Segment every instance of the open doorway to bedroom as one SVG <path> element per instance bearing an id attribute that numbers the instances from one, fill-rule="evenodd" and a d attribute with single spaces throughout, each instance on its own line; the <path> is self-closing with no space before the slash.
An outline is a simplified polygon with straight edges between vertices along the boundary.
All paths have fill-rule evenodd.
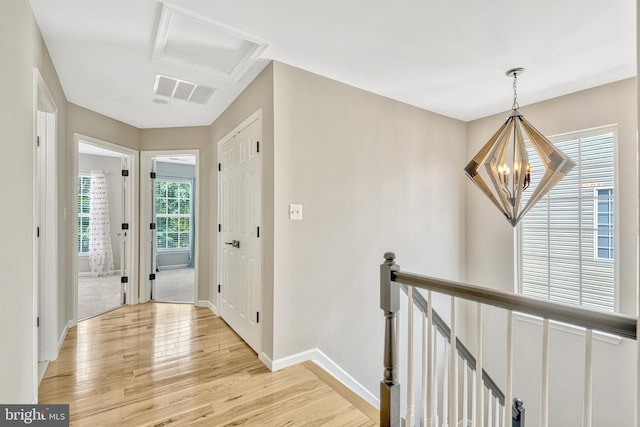
<path id="1" fill-rule="evenodd" d="M 135 303 L 132 298 L 134 291 L 130 265 L 135 264 L 133 245 L 134 225 L 131 221 L 132 216 L 134 186 L 132 172 L 132 165 L 137 162 L 137 152 L 130 152 L 126 148 L 85 136 L 76 135 L 77 150 L 76 211 L 76 251 L 75 268 L 77 281 L 76 292 L 76 319 L 80 321 L 110 311 L 128 303 Z"/>
<path id="2" fill-rule="evenodd" d="M 141 300 L 152 300 L 160 302 L 188 303 L 193 304 L 197 301 L 197 233 L 198 177 L 197 151 L 186 151 L 176 152 L 143 152 L 141 165 L 144 178 L 141 188 L 142 194 L 141 217 L 144 225 L 148 220 L 147 235 L 141 243 Z"/>

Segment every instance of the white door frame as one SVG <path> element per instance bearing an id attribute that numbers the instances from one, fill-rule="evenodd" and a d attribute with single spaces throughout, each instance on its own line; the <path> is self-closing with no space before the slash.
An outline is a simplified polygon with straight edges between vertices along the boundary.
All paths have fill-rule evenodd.
<path id="1" fill-rule="evenodd" d="M 57 106 L 38 69 L 34 67 L 33 72 L 33 186 L 34 207 L 33 218 L 34 227 L 33 262 L 33 311 L 35 315 L 33 319 L 34 337 L 34 391 L 36 397 L 39 382 L 38 362 L 55 360 L 58 354 L 58 224 L 57 129 Z M 40 329 L 37 324 L 39 320 Z"/>
<path id="2" fill-rule="evenodd" d="M 258 109 L 216 143 L 216 151 L 217 159 L 221 159 L 221 147 L 244 129 L 253 123 L 258 121 L 262 133 L 262 109 Z M 217 258 L 216 262 L 217 276 L 217 284 L 222 283 L 222 261 L 223 247 L 224 243 L 220 232 L 216 232 L 217 247 Z M 264 293 L 263 270 L 263 239 L 259 238 L 260 255 L 260 273 L 259 273 L 261 292 L 260 313 L 264 313 L 263 300 Z M 221 202 L 222 192 L 220 187 L 221 183 L 218 174 L 217 185 L 217 225 L 222 224 L 222 219 Z M 262 206 L 263 184 L 262 168 L 264 167 L 263 156 L 259 155 L 259 160 L 261 163 L 259 180 L 260 178 L 260 224 L 263 225 L 263 210 Z M 216 292 L 214 311 L 217 315 L 220 315 L 221 294 L 218 287 L 213 291 Z M 262 355 L 263 343 L 263 327 L 264 321 L 258 323 L 260 338 L 257 351 L 258 355 Z"/>
<path id="3" fill-rule="evenodd" d="M 126 203 L 128 214 L 129 232 L 127 236 L 126 253 L 129 280 L 126 287 L 127 305 L 138 304 L 138 215 L 138 185 L 139 179 L 138 166 L 139 152 L 135 150 L 89 136 L 74 132 L 72 150 L 74 170 L 74 177 L 72 186 L 74 206 L 72 215 L 71 242 L 77 242 L 78 206 L 78 182 L 77 177 L 79 172 L 78 159 L 79 141 L 122 154 L 128 158 L 130 184 L 128 193 L 126 195 Z M 73 318 L 72 326 L 77 325 L 78 299 L 78 281 L 77 250 L 74 248 L 72 259 Z"/>
<path id="4" fill-rule="evenodd" d="M 194 213 L 195 231 L 200 236 L 204 236 L 200 231 L 200 207 L 202 202 L 200 189 L 202 180 L 200 173 L 200 149 L 187 149 L 183 150 L 173 150 L 141 151 L 140 164 L 141 175 L 140 186 L 140 222 L 141 226 L 140 241 L 139 284 L 140 282 L 139 299 L 140 304 L 150 300 L 151 286 L 149 276 L 151 268 L 151 261 L 152 251 L 150 247 L 152 232 L 149 226 L 149 219 L 151 217 L 154 204 L 149 196 L 151 193 L 151 183 L 150 179 L 151 163 L 154 158 L 175 156 L 192 155 L 196 157 L 195 174 L 196 180 L 194 197 L 196 205 Z M 198 305 L 198 286 L 200 247 L 200 237 L 196 236 L 194 252 L 194 298 L 193 303 Z"/>

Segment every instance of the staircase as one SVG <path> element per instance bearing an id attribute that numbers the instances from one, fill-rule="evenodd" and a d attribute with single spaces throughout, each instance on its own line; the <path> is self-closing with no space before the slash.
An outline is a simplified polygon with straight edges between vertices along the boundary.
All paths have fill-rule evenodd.
<path id="1" fill-rule="evenodd" d="M 636 340 L 636 319 L 622 315 L 595 311 L 536 299 L 488 288 L 418 275 L 401 271 L 393 253 L 387 253 L 381 267 L 381 306 L 385 316 L 384 373 L 380 388 L 380 426 L 420 426 L 437 427 L 462 426 L 485 427 L 524 427 L 524 403 L 513 396 L 514 367 L 514 317 L 520 313 L 541 318 L 541 346 L 531 350 L 539 353 L 541 359 L 539 403 L 539 413 L 535 413 L 539 427 L 560 426 L 549 417 L 549 396 L 551 355 L 550 340 L 550 322 L 559 322 L 584 329 L 584 371 L 581 408 L 570 408 L 578 426 L 591 427 L 593 422 L 593 366 L 594 330 L 614 335 L 621 340 Z M 504 393 L 484 369 L 483 326 L 483 312 L 488 311 L 487 306 L 501 308 L 505 317 Z M 456 310 L 465 300 L 475 307 L 475 336 L 475 357 L 459 339 L 459 328 Z M 448 295 L 450 303 L 450 319 L 449 326 L 433 309 L 433 299 L 436 294 Z M 629 419 L 625 426 L 638 425 Z"/>

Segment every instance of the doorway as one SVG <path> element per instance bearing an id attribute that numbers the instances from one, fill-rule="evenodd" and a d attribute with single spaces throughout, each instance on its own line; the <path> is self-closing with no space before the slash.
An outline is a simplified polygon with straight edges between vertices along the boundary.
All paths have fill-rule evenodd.
<path id="1" fill-rule="evenodd" d="M 141 217 L 147 231 L 141 245 L 141 301 L 152 300 L 159 302 L 186 303 L 195 304 L 197 300 L 197 265 L 198 243 L 197 233 L 199 225 L 197 211 L 199 200 L 198 181 L 198 150 L 183 150 L 167 152 L 142 152 L 142 167 L 144 179 L 141 188 L 142 194 Z"/>
<path id="2" fill-rule="evenodd" d="M 75 320 L 81 321 L 118 308 L 125 304 L 133 304 L 137 302 L 137 291 L 133 273 L 137 261 L 135 248 L 136 240 L 135 236 L 136 176 L 137 152 L 114 144 L 84 135 L 75 134 L 74 139 L 76 146 L 76 178 L 74 187 L 76 200 L 75 219 L 75 233 L 74 237 L 76 252 L 74 259 L 75 283 Z"/>
<path id="3" fill-rule="evenodd" d="M 262 273 L 260 228 L 262 224 L 262 158 L 260 151 L 262 128 L 261 109 L 220 140 L 217 147 L 219 165 L 218 194 L 218 222 L 219 226 L 218 241 L 219 301 L 220 315 L 259 355 L 261 351 L 262 335 L 260 316 L 262 304 Z"/>
<path id="4" fill-rule="evenodd" d="M 37 377 L 38 381 L 43 377 L 48 361 L 57 359 L 58 351 L 58 221 L 57 207 L 58 191 L 57 168 L 57 107 L 39 71 L 34 67 L 34 159 L 35 163 L 34 174 L 34 222 L 35 226 L 34 235 L 34 301 L 37 308 L 35 327 L 37 332 L 34 334 L 37 366 Z"/>

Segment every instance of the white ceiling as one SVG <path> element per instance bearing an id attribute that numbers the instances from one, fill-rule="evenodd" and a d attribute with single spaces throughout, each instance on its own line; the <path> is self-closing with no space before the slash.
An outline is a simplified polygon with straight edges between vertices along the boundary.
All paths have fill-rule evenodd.
<path id="1" fill-rule="evenodd" d="M 524 67 L 527 71 L 517 80 L 520 106 L 636 75 L 636 13 L 634 0 L 607 2 L 600 0 L 395 0 L 175 0 L 166 8 L 155 0 L 29 0 L 69 101 L 140 128 L 210 125 L 272 59 L 435 112 L 467 121 L 510 109 L 512 100 L 511 81 L 504 74 L 509 68 Z M 156 73 L 216 89 L 206 106 L 170 98 L 154 102 L 153 88 Z"/>

